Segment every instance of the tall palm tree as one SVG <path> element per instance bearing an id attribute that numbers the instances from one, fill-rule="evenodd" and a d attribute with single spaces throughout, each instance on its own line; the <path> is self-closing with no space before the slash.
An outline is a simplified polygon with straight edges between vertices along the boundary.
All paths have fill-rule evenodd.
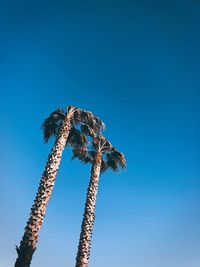
<path id="1" fill-rule="evenodd" d="M 16 246 L 18 256 L 15 263 L 15 267 L 29 267 L 32 259 L 33 253 L 35 252 L 40 228 L 41 228 L 46 211 L 47 206 L 51 196 L 62 155 L 63 150 L 68 143 L 73 144 L 78 143 L 83 147 L 87 141 L 84 133 L 79 130 L 81 124 L 83 129 L 86 128 L 90 131 L 99 133 L 104 126 L 104 124 L 98 118 L 93 116 L 93 114 L 72 106 L 69 106 L 66 110 L 59 109 L 50 114 L 50 116 L 46 119 L 42 125 L 45 143 L 47 143 L 50 137 L 54 136 L 56 140 L 48 157 L 44 172 L 41 178 L 37 194 L 35 198 L 33 206 L 32 205 L 30 216 L 27 222 L 23 236 L 19 247 Z"/>
<path id="2" fill-rule="evenodd" d="M 99 179 L 101 173 L 106 171 L 109 168 L 116 172 L 120 167 L 125 169 L 126 163 L 125 158 L 123 154 L 116 149 L 104 136 L 93 137 L 93 143 L 89 147 L 85 142 L 84 146 L 77 146 L 73 148 L 73 158 L 79 158 L 83 162 L 92 164 L 90 180 L 88 188 L 83 218 L 82 224 L 77 255 L 76 260 L 76 267 L 88 267 L 90 254 L 91 242 L 92 236 L 95 217 L 95 210 Z"/>

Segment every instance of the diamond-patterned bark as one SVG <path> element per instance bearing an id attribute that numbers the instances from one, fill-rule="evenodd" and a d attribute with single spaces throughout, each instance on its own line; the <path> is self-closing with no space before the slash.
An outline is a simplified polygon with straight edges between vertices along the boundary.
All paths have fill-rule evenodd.
<path id="1" fill-rule="evenodd" d="M 36 249 L 36 243 L 37 245 L 39 231 L 43 223 L 46 211 L 47 206 L 51 196 L 55 181 L 58 170 L 60 164 L 62 153 L 65 147 L 66 143 L 71 127 L 70 121 L 70 117 L 66 117 L 66 118 L 62 123 L 58 137 L 49 155 L 48 160 L 46 164 L 45 170 L 40 181 L 38 191 L 32 207 L 29 219 L 25 228 L 25 232 L 20 243 L 19 249 L 17 246 L 17 251 L 18 257 L 15 264 L 15 267 L 29 267 L 31 262 L 32 256 Z"/>
<path id="2" fill-rule="evenodd" d="M 86 204 L 85 203 L 84 217 L 82 223 L 77 256 L 76 261 L 76 267 L 88 267 L 90 253 L 91 243 L 93 228 L 95 217 L 95 210 L 99 179 L 101 166 L 101 154 L 97 153 L 95 157 L 94 162 L 92 167 L 90 181 L 87 193 Z"/>

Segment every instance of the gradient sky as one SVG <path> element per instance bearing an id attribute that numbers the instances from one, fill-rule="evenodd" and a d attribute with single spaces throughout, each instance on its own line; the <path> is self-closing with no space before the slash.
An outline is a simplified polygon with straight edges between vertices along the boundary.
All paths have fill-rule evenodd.
<path id="1" fill-rule="evenodd" d="M 91 111 L 105 122 L 107 126 L 105 134 L 115 146 L 127 156 L 127 171 L 115 175 L 110 171 L 103 175 L 100 180 L 90 267 L 200 267 L 200 257 L 200 129 L 200 2 L 196 0 L 176 0 L 160 1 L 156 0 L 116 1 L 1 1 L 0 14 L 0 109 L 1 113 L 0 150 L 1 163 L 0 208 L 1 212 L 0 227 L 0 267 L 13 267 L 16 257 L 15 244 L 19 244 L 47 157 L 53 143 L 43 144 L 41 126 L 44 119 L 57 108 L 75 105 Z M 70 150 L 65 150 L 52 197 L 49 205 L 36 252 L 32 262 L 32 267 L 74 267 L 90 167 L 76 161 L 70 162 L 71 155 Z"/>

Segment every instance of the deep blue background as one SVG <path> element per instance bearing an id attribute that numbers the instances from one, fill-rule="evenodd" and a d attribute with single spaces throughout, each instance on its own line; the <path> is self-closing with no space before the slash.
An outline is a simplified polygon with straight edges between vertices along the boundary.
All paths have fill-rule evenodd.
<path id="1" fill-rule="evenodd" d="M 43 144 L 40 126 L 45 118 L 58 107 L 73 105 L 89 110 L 100 117 L 107 125 L 106 135 L 114 145 L 127 156 L 127 170 L 116 175 L 109 171 L 101 177 L 99 190 L 91 259 L 91 267 L 200 267 L 200 261 L 200 166 L 199 162 L 200 140 L 199 106 L 200 94 L 200 2 L 196 0 L 181 0 L 156 1 L 138 0 L 136 1 L 70 1 L 1 1 L 0 16 L 0 59 L 1 121 L 0 142 L 1 172 L 0 200 L 1 208 L 0 231 L 0 265 L 4 267 L 13 266 L 16 256 L 14 245 L 19 243 L 47 157 L 53 142 L 47 145 Z M 89 177 L 89 166 L 83 166 L 77 161 L 70 162 L 70 151 L 64 153 L 58 177 L 38 244 L 38 249 L 32 262 L 33 267 L 47 266 L 54 267 L 74 266 L 87 185 Z"/>

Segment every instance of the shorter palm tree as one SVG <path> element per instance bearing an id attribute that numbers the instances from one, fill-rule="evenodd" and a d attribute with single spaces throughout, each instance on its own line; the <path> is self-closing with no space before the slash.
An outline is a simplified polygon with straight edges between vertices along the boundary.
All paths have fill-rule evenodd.
<path id="1" fill-rule="evenodd" d="M 39 230 L 41 229 L 48 204 L 51 197 L 56 177 L 60 163 L 63 151 L 67 144 L 79 143 L 81 146 L 85 146 L 87 142 L 87 139 L 84 134 L 79 129 L 81 124 L 83 128 L 87 128 L 89 132 L 99 133 L 102 128 L 104 128 L 104 124 L 96 117 L 91 113 L 72 106 L 70 106 L 65 110 L 59 109 L 50 114 L 50 115 L 44 122 L 42 126 L 43 130 L 45 143 L 47 143 L 50 137 L 54 136 L 56 140 L 50 153 L 39 186 L 37 194 L 34 201 L 28 221 L 25 228 L 24 234 L 20 243 L 20 247 L 16 246 L 18 256 L 14 267 L 29 267 L 31 262 L 32 257 L 35 251 L 38 240 Z"/>
<path id="2" fill-rule="evenodd" d="M 76 267 L 88 267 L 90 254 L 91 242 L 92 236 L 95 217 L 95 211 L 96 201 L 98 189 L 99 179 L 100 175 L 108 169 L 115 171 L 117 171 L 121 168 L 125 168 L 126 164 L 125 158 L 123 154 L 116 149 L 106 138 L 102 136 L 96 137 L 93 136 L 92 144 L 89 145 L 85 143 L 84 146 L 76 144 L 73 149 L 73 158 L 79 158 L 83 162 L 92 164 L 90 180 L 88 188 L 83 218 L 82 224 L 77 255 L 76 260 Z M 90 134 L 87 130 L 86 134 Z"/>

